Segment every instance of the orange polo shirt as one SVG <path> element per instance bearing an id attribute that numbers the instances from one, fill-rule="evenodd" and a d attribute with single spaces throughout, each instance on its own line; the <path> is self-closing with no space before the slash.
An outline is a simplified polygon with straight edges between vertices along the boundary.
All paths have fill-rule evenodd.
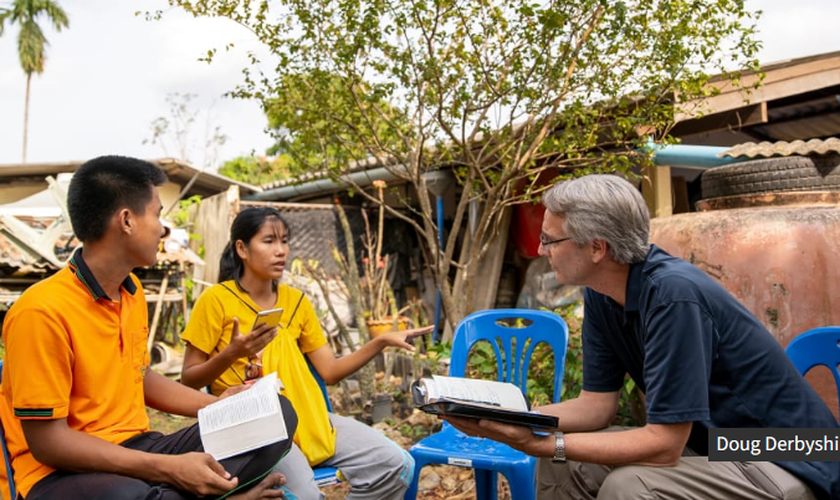
<path id="1" fill-rule="evenodd" d="M 8 311 L 3 327 L 5 353 L 0 390 L 0 414 L 13 464 L 17 488 L 25 497 L 35 483 L 55 470 L 38 462 L 31 453 L 23 435 L 20 420 L 66 419 L 70 428 L 117 444 L 150 429 L 144 401 L 143 377 L 149 361 L 146 345 L 148 332 L 147 304 L 139 280 L 132 273 L 121 285 L 119 302 L 109 299 L 84 263 L 81 249 L 74 254 L 66 268 L 27 289 Z"/>

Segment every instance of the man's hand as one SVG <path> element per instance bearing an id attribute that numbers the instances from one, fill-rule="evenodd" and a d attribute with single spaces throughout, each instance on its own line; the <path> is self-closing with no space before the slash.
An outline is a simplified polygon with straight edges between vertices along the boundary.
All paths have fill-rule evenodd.
<path id="1" fill-rule="evenodd" d="M 530 428 L 526 426 L 507 424 L 484 419 L 479 419 L 463 418 L 440 415 L 440 418 L 448 422 L 454 427 L 464 433 L 471 436 L 488 438 L 508 445 L 527 454 L 532 453 L 535 442 L 539 437 L 534 435 Z"/>
<path id="2" fill-rule="evenodd" d="M 220 394 L 218 398 L 221 399 L 234 395 L 249 389 L 251 384 L 241 385 L 231 386 L 225 389 L 225 391 Z"/>
<path id="3" fill-rule="evenodd" d="M 264 349 L 276 336 L 278 332 L 276 327 L 270 327 L 263 323 L 256 325 L 248 334 L 240 335 L 240 324 L 238 319 L 234 317 L 230 343 L 226 349 L 231 349 L 236 358 L 248 357 L 256 358 Z"/>
<path id="4" fill-rule="evenodd" d="M 221 495 L 235 488 L 238 484 L 238 478 L 232 478 L 222 465 L 206 453 L 195 452 L 185 454 L 164 456 L 167 461 L 166 468 L 168 477 L 165 482 L 177 488 L 200 496 L 213 495 Z"/>

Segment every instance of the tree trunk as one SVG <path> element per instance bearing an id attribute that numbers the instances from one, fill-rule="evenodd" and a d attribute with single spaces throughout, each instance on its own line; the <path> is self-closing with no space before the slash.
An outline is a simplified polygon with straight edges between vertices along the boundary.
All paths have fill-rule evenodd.
<path id="1" fill-rule="evenodd" d="M 27 160 L 27 151 L 28 129 L 29 107 L 30 97 L 31 77 L 31 73 L 28 73 L 26 82 L 25 103 L 23 130 L 22 157 L 22 163 L 25 164 Z"/>
<path id="2" fill-rule="evenodd" d="M 354 307 L 357 325 L 359 330 L 360 346 L 367 342 L 370 338 L 363 312 L 363 307 L 360 295 L 359 272 L 356 264 L 352 230 L 343 208 L 337 204 L 336 208 L 346 241 L 348 254 L 347 258 L 349 270 L 346 281 L 351 303 Z M 363 406 L 368 401 L 373 401 L 375 394 L 375 371 L 373 362 L 368 362 L 357 372 Z"/>

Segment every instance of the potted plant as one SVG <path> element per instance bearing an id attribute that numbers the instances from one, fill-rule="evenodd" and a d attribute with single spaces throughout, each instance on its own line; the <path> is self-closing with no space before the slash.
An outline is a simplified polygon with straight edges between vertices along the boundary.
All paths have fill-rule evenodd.
<path id="1" fill-rule="evenodd" d="M 340 277 L 339 284 L 349 299 L 350 304 L 355 312 L 355 318 L 359 333 L 359 345 L 365 344 L 373 336 L 398 329 L 406 329 L 408 325 L 408 318 L 401 318 L 393 292 L 387 280 L 387 256 L 382 257 L 382 241 L 384 234 L 384 211 L 380 203 L 376 233 L 371 230 L 367 214 L 363 213 L 366 230 L 363 239 L 364 252 L 362 260 L 363 269 L 361 273 L 357 263 L 352 230 L 343 207 L 336 201 L 335 207 L 346 241 L 346 255 L 336 248 L 334 242 L 329 242 L 332 255 L 338 265 Z M 349 350 L 354 351 L 356 347 L 350 337 L 347 326 L 336 312 L 329 299 L 328 277 L 322 268 L 318 268 L 313 262 L 304 262 L 304 268 L 309 276 L 315 280 L 324 294 L 330 312 L 337 324 L 340 336 L 346 340 Z M 367 364 L 360 369 L 358 374 L 363 401 L 372 401 L 375 391 L 373 364 Z M 386 186 L 385 181 L 375 181 L 374 185 L 377 190 L 380 201 L 385 197 L 383 191 Z M 383 330 L 381 324 L 388 325 Z"/>
<path id="2" fill-rule="evenodd" d="M 362 212 L 365 225 L 365 233 L 362 239 L 363 246 L 362 273 L 353 261 L 349 260 L 333 246 L 332 250 L 333 256 L 339 264 L 343 280 L 348 285 L 347 290 L 353 305 L 362 313 L 356 315 L 360 323 L 364 323 L 371 338 L 391 331 L 407 329 L 410 319 L 401 315 L 406 311 L 398 309 L 395 297 L 387 278 L 388 264 L 388 255 L 382 256 L 382 244 L 384 236 L 384 210 L 382 205 L 386 181 L 379 180 L 372 182 L 377 191 L 377 195 L 380 201 L 376 231 L 372 231 L 370 222 L 366 212 Z M 352 243 L 352 235 L 341 207 L 337 205 L 347 241 Z M 348 255 L 354 260 L 352 244 L 348 242 Z M 359 283 L 356 291 L 353 283 Z"/>

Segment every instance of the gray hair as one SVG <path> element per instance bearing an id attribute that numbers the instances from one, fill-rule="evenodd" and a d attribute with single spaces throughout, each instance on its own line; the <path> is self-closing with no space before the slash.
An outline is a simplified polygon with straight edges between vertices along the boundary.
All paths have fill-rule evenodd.
<path id="1" fill-rule="evenodd" d="M 544 194 L 542 203 L 551 214 L 565 217 L 564 230 L 574 243 L 582 245 L 597 239 L 606 240 L 612 257 L 617 263 L 630 265 L 644 260 L 649 249 L 649 236 L 650 218 L 648 209 L 638 189 L 624 179 L 614 175 L 585 175 L 570 181 L 559 182 Z"/>

